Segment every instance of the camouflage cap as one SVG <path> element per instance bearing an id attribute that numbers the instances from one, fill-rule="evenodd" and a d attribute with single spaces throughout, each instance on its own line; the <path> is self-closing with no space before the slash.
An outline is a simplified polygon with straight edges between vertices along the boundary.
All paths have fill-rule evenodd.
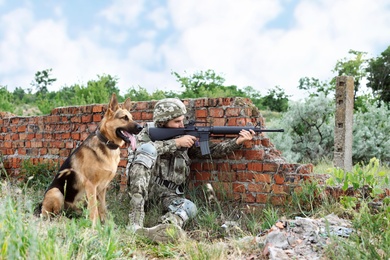
<path id="1" fill-rule="evenodd" d="M 161 100 L 156 103 L 154 110 L 153 116 L 153 120 L 155 124 L 164 123 L 169 121 L 173 119 L 186 114 L 187 112 L 186 108 L 182 101 L 178 99 L 174 98 L 167 98 Z"/>

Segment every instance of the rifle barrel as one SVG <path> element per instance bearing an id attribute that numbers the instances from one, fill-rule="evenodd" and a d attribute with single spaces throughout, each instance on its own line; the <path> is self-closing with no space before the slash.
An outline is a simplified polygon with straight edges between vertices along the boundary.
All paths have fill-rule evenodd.
<path id="1" fill-rule="evenodd" d="M 246 131 L 252 130 L 258 133 L 265 132 L 284 132 L 284 129 L 263 129 L 256 127 L 248 127 L 228 126 L 223 126 L 217 127 L 219 126 L 212 126 L 214 127 L 210 127 L 211 133 L 216 134 L 237 134 L 242 130 L 248 130 Z"/>

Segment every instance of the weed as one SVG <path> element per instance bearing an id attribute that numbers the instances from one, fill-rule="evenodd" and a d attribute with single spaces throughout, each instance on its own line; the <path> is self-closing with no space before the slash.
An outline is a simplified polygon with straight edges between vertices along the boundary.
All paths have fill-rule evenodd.
<path id="1" fill-rule="evenodd" d="M 55 163 L 43 162 L 38 164 L 34 164 L 29 160 L 23 160 L 21 170 L 21 175 L 25 177 L 25 180 L 27 184 L 26 187 L 34 187 L 39 190 L 46 189 L 51 182 L 59 167 Z M 21 183 L 24 185 L 25 183 Z"/>
<path id="2" fill-rule="evenodd" d="M 267 207 L 269 208 L 264 209 L 263 213 L 264 215 L 264 220 L 262 224 L 261 225 L 262 230 L 265 230 L 270 228 L 278 221 L 279 217 L 278 213 L 278 209 L 276 209 L 272 207 Z"/>
<path id="3" fill-rule="evenodd" d="M 341 185 L 342 190 L 345 191 L 351 186 L 353 190 L 358 192 L 358 198 L 353 198 L 341 197 L 341 201 L 340 201 L 345 208 L 354 208 L 359 201 L 370 199 L 376 199 L 379 195 L 384 193 L 384 187 L 388 187 L 390 183 L 388 175 L 385 170 L 381 167 L 378 159 L 372 158 L 368 165 L 356 164 L 351 172 L 346 172 L 339 168 L 335 168 L 331 169 L 331 177 L 327 180 L 327 184 L 333 186 L 337 185 Z"/>

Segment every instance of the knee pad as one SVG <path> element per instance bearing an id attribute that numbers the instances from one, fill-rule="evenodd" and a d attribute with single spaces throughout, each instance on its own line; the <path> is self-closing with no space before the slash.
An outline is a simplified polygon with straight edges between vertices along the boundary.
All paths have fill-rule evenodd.
<path id="1" fill-rule="evenodd" d="M 135 153 L 135 158 L 134 156 L 133 164 L 141 164 L 150 169 L 153 167 L 157 158 L 157 151 L 155 147 L 150 143 L 145 143 L 138 147 Z"/>
<path id="2" fill-rule="evenodd" d="M 181 217 L 185 223 L 188 219 L 195 217 L 197 213 L 197 208 L 195 204 L 191 201 L 187 199 L 183 198 L 179 198 L 172 201 L 170 205 L 168 206 L 169 212 L 170 212 Z"/>

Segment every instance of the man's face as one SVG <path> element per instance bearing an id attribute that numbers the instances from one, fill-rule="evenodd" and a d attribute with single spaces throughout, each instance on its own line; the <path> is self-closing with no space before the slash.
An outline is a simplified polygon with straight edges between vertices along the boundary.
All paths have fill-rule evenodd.
<path id="1" fill-rule="evenodd" d="M 183 115 L 181 116 L 180 116 L 171 120 L 166 123 L 165 127 L 170 128 L 183 128 L 184 126 L 184 120 L 185 116 Z"/>

